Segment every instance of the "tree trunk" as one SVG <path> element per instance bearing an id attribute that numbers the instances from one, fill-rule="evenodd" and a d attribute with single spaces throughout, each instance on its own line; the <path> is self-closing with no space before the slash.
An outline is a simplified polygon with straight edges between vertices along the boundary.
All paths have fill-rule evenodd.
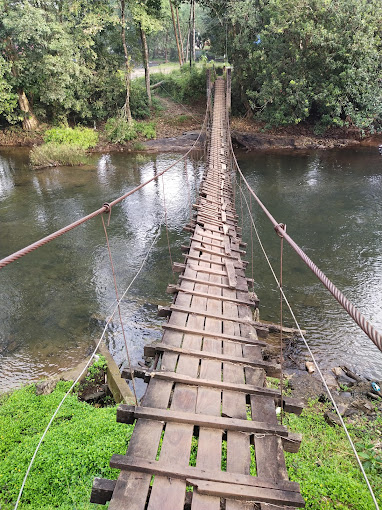
<path id="1" fill-rule="evenodd" d="M 180 66 L 182 66 L 182 60 L 179 43 L 178 33 L 177 31 L 175 18 L 173 6 L 171 0 L 169 0 L 171 11 L 173 23 L 174 32 L 176 40 L 178 54 L 179 62 Z"/>
<path id="2" fill-rule="evenodd" d="M 142 46 L 142 54 L 144 63 L 145 71 L 145 78 L 146 88 L 148 99 L 148 103 L 151 108 L 152 102 L 151 96 L 150 81 L 149 58 L 149 55 L 147 41 L 145 32 L 142 28 L 142 26 L 140 23 L 140 31 Z"/>
<path id="3" fill-rule="evenodd" d="M 38 126 L 38 121 L 33 112 L 31 108 L 27 97 L 24 91 L 21 89 L 18 93 L 18 100 L 20 108 L 24 115 L 24 118 L 22 122 L 23 129 L 28 131 L 35 130 Z"/>
<path id="4" fill-rule="evenodd" d="M 125 0 L 120 0 L 121 14 L 121 35 L 124 52 L 125 59 L 126 73 L 126 96 L 125 103 L 123 109 L 123 113 L 127 120 L 129 124 L 132 124 L 133 119 L 132 118 L 130 106 L 130 58 L 128 53 L 126 41 L 125 24 Z"/>
<path id="5" fill-rule="evenodd" d="M 184 62 L 184 51 L 183 42 L 180 25 L 179 16 L 179 10 L 177 6 L 176 8 L 176 12 L 177 24 L 179 36 L 181 51 L 182 58 L 182 62 Z"/>
<path id="6" fill-rule="evenodd" d="M 166 32 L 165 45 L 165 62 L 168 63 L 168 32 Z"/>
<path id="7" fill-rule="evenodd" d="M 192 34 L 193 34 L 192 38 L 192 42 L 193 48 L 192 47 L 193 56 L 193 60 L 195 63 L 196 59 L 195 46 L 196 42 L 195 31 L 195 0 L 193 0 L 193 27 Z"/>

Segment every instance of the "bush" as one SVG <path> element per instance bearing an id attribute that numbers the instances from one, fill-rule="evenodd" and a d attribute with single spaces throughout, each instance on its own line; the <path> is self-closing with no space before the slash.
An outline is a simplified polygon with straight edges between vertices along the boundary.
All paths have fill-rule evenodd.
<path id="1" fill-rule="evenodd" d="M 80 127 L 73 128 L 65 127 L 58 127 L 56 128 L 52 128 L 46 131 L 43 138 L 46 143 L 64 144 L 71 145 L 75 145 L 84 149 L 89 149 L 87 148 L 94 147 L 98 142 L 98 133 L 92 129 L 88 128 Z"/>
<path id="2" fill-rule="evenodd" d="M 156 126 L 155 122 L 142 122 L 138 124 L 136 124 L 136 131 L 147 139 L 155 139 L 156 137 Z"/>
<path id="3" fill-rule="evenodd" d="M 140 123 L 134 122 L 130 125 L 126 120 L 121 117 L 112 117 L 106 122 L 105 129 L 107 139 L 113 143 L 121 143 L 133 140 L 137 138 L 139 134 L 148 139 L 152 139 L 156 137 L 156 126 L 154 122 L 142 122 Z"/>
<path id="4" fill-rule="evenodd" d="M 86 160 L 85 155 L 86 157 L 85 149 L 77 145 L 63 144 L 59 144 L 50 142 L 33 148 L 30 153 L 30 161 L 33 167 L 38 168 L 61 166 L 75 166 L 84 164 Z"/>
<path id="5" fill-rule="evenodd" d="M 200 70 L 194 67 L 190 68 L 185 65 L 180 71 L 173 71 L 170 75 L 156 74 L 152 75 L 152 82 L 157 83 L 160 81 L 165 81 L 164 85 L 157 90 L 161 95 L 166 95 L 178 101 L 190 103 L 194 102 L 205 96 L 206 92 L 206 68 L 204 67 Z"/>
<path id="6" fill-rule="evenodd" d="M 108 119 L 105 126 L 105 130 L 107 138 L 110 142 L 115 143 L 121 143 L 125 141 L 129 141 L 137 138 L 136 126 L 135 123 L 129 124 L 126 120 L 121 117 L 113 117 Z"/>

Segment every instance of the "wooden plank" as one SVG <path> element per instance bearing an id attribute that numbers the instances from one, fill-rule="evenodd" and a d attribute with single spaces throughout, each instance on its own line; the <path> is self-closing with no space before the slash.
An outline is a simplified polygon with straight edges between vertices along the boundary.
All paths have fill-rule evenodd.
<path id="1" fill-rule="evenodd" d="M 206 471 L 197 467 L 187 466 L 179 467 L 155 460 L 151 461 L 143 459 L 137 456 L 122 455 L 114 454 L 110 461 L 110 467 L 123 470 L 133 470 L 142 473 L 147 473 L 180 480 L 195 479 L 239 485 L 244 485 L 249 487 L 264 488 L 298 493 L 300 489 L 299 483 L 281 480 L 276 484 L 267 479 L 249 475 L 244 475 L 237 473 L 228 473 L 224 471 Z"/>
<path id="2" fill-rule="evenodd" d="M 223 283 L 211 282 L 213 281 L 209 280 L 208 285 L 211 286 L 215 286 L 221 288 L 228 288 L 228 284 Z M 181 280 L 185 280 L 190 281 L 196 283 L 200 282 L 200 280 L 196 278 L 190 278 L 180 274 L 179 279 Z M 238 283 L 237 287 L 237 290 L 247 291 L 247 288 L 246 283 Z M 220 278 L 225 280 L 226 277 L 222 277 L 224 278 Z"/>
<path id="3" fill-rule="evenodd" d="M 228 284 L 230 288 L 235 289 L 237 285 L 237 281 L 236 277 L 235 268 L 233 263 L 231 259 L 226 259 L 225 261 L 225 265 L 227 273 L 228 279 Z"/>
<path id="4" fill-rule="evenodd" d="M 151 346 L 156 350 L 162 352 L 174 352 L 179 354 L 183 354 L 196 357 L 200 359 L 207 359 L 216 360 L 222 362 L 227 362 L 247 366 L 251 366 L 259 368 L 263 368 L 269 377 L 279 377 L 281 369 L 280 365 L 256 359 L 237 357 L 220 353 L 210 353 L 204 350 L 200 351 L 192 351 L 192 350 L 174 347 L 161 343 L 155 343 Z"/>
<path id="5" fill-rule="evenodd" d="M 300 494 L 294 492 L 282 491 L 272 491 L 268 489 L 251 487 L 234 484 L 213 482 L 209 481 L 193 479 L 188 479 L 188 483 L 197 488 L 199 493 L 214 496 L 219 496 L 223 498 L 231 498 L 254 502 L 274 503 L 289 507 L 304 507 L 305 503 Z"/>
<path id="6" fill-rule="evenodd" d="M 245 324 L 252 326 L 256 329 L 257 335 L 265 338 L 268 335 L 269 331 L 262 323 L 245 318 L 243 319 L 229 315 L 218 314 L 213 314 L 206 311 L 199 312 L 193 308 L 187 308 L 179 307 L 176 305 L 170 305 L 170 308 L 162 307 L 158 312 L 158 316 L 165 316 L 166 310 L 173 311 L 177 311 L 185 313 L 204 315 L 206 317 L 208 317 L 226 321 L 232 321 L 236 323 L 240 323 Z"/>
<path id="7" fill-rule="evenodd" d="M 242 269 L 246 266 L 246 261 L 242 261 L 237 259 L 231 260 L 233 259 L 228 259 L 221 262 L 215 264 L 219 266 L 226 267 L 227 269 L 227 263 L 229 263 L 233 270 L 233 273 L 232 273 L 235 278 L 235 283 L 236 281 L 235 272 L 235 268 Z M 194 260 L 198 261 L 203 260 L 202 256 L 195 256 L 187 254 L 183 255 L 186 260 Z M 235 288 L 236 284 L 235 285 L 230 288 Z M 230 276 L 228 273 L 228 278 L 230 278 Z M 224 257 L 224 254 L 222 254 L 222 257 Z"/>
<path id="8" fill-rule="evenodd" d="M 115 480 L 110 480 L 96 477 L 93 482 L 92 490 L 91 492 L 90 503 L 105 505 L 109 501 L 111 500 L 117 481 Z"/>
<path id="9" fill-rule="evenodd" d="M 163 421 L 167 423 L 193 424 L 198 427 L 215 428 L 221 430 L 228 430 L 237 431 L 250 434 L 260 433 L 269 434 L 276 434 L 280 436 L 287 437 L 289 433 L 285 426 L 263 422 L 256 422 L 242 418 L 243 419 L 236 419 L 231 417 L 227 418 L 216 415 L 209 415 L 153 408 L 131 406 L 126 404 L 121 404 L 117 410 L 117 422 L 132 424 L 135 419 L 142 419 Z M 220 390 L 219 392 L 219 403 L 220 401 Z"/>
<path id="10" fill-rule="evenodd" d="M 222 333 L 216 333 L 209 331 L 201 329 L 196 329 L 190 328 L 186 326 L 180 326 L 174 325 L 170 323 L 162 324 L 162 329 L 181 332 L 185 334 L 196 335 L 202 337 L 211 337 L 215 338 L 220 339 L 234 340 L 238 342 L 243 343 L 253 344 L 265 347 L 267 343 L 251 338 L 246 338 L 234 335 L 229 335 Z M 196 314 L 191 317 L 197 317 Z"/>
<path id="11" fill-rule="evenodd" d="M 211 381 L 207 379 L 195 378 L 184 376 L 180 374 L 172 372 L 157 372 L 151 372 L 151 377 L 163 380 L 171 380 L 175 383 L 187 384 L 197 386 L 215 387 L 224 390 L 240 392 L 250 395 L 254 395 L 269 396 L 273 397 L 276 403 L 280 403 L 280 395 L 278 391 L 270 388 L 265 388 L 253 386 L 249 384 L 242 384 L 228 383 L 217 381 Z M 287 412 L 292 412 L 296 414 L 301 414 L 304 406 L 300 400 L 289 397 L 284 397 L 284 407 Z"/>
<path id="12" fill-rule="evenodd" d="M 257 307 L 258 301 L 256 300 L 257 296 L 256 296 L 254 302 L 246 299 L 234 298 L 230 298 L 223 296 L 212 296 L 211 294 L 204 292 L 199 292 L 196 290 L 191 290 L 176 286 L 174 288 L 174 292 L 181 292 L 201 297 L 210 298 L 216 299 L 222 301 L 229 301 L 237 304 L 241 304 L 246 305 L 252 307 Z M 194 266 L 190 266 L 190 269 L 196 270 Z M 210 274 L 217 274 L 215 272 Z M 226 276 L 226 273 L 223 274 Z M 198 271 L 201 273 L 203 272 Z"/>
<path id="13" fill-rule="evenodd" d="M 200 427 L 199 431 L 197 456 L 196 463 L 197 468 L 209 471 L 216 471 L 221 469 L 222 430 L 217 429 L 212 429 L 205 427 Z M 220 419 L 221 409 L 221 392 L 214 388 L 198 388 L 198 395 L 196 411 L 197 415 L 211 415 Z M 195 489 L 191 510 L 220 510 L 220 498 L 201 495 Z M 215 380 L 221 380 L 221 363 L 211 359 L 202 358 L 200 366 L 200 376 Z M 203 350 L 212 354 L 218 354 L 221 350 L 221 342 L 213 338 L 205 338 L 203 344 Z M 204 327 L 212 332 L 219 332 L 221 329 L 220 321 L 209 318 L 207 318 Z M 213 299 L 207 300 L 207 311 L 216 312 L 220 309 L 221 303 Z M 210 280 L 217 282 L 221 281 L 222 277 L 211 275 Z M 217 287 L 212 287 L 211 294 L 218 294 L 222 291 Z M 211 255 L 211 267 L 215 267 L 212 261 L 219 259 L 216 255 Z"/>

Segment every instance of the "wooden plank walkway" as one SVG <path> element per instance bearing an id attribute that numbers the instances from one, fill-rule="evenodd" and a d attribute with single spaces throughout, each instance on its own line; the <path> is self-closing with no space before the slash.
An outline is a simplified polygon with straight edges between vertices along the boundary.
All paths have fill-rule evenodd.
<path id="1" fill-rule="evenodd" d="M 259 301 L 249 292 L 242 259 L 242 244 L 233 203 L 233 193 L 227 159 L 226 100 L 224 79 L 218 78 L 215 83 L 215 96 L 208 168 L 201 184 L 199 197 L 195 206 L 198 215 L 188 228 L 192 233 L 189 247 L 182 247 L 187 253 L 185 265 L 178 264 L 176 269 L 182 273 L 178 285 L 169 289 L 174 295 L 173 305 L 166 310 L 169 317 L 160 343 L 150 348 L 161 356 L 156 371 L 149 373 L 149 382 L 140 407 L 122 405 L 118 411 L 117 421 L 136 424 L 126 455 L 113 455 L 110 465 L 121 470 L 117 481 L 95 479 L 91 501 L 103 503 L 110 500 L 109 510 L 233 510 L 297 508 L 305 506 L 297 484 L 288 480 L 283 451 L 297 451 L 301 439 L 278 423 L 275 405 L 282 405 L 278 391 L 264 387 L 266 374 L 278 376 L 280 366 L 263 361 L 261 349 L 265 344 L 258 336 L 251 311 Z M 300 413 L 303 406 L 292 399 L 285 398 L 283 403 L 285 410 Z"/>

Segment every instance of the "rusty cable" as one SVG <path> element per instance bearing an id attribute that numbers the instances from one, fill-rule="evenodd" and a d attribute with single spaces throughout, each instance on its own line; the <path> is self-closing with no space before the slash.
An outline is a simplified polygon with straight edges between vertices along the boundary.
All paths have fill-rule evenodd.
<path id="1" fill-rule="evenodd" d="M 198 142 L 205 127 L 209 105 L 209 101 L 208 101 L 205 115 L 202 127 L 197 138 L 188 151 L 169 166 L 151 178 L 113 201 L 109 203 L 105 203 L 102 207 L 93 212 L 37 241 L 0 260 L 0 269 L 4 268 L 4 267 L 48 243 L 89 220 L 103 213 L 110 213 L 112 207 L 144 187 L 154 180 L 157 179 L 189 155 Z"/>
<path id="2" fill-rule="evenodd" d="M 366 483 L 376 509 L 379 510 L 378 503 L 359 456 L 352 439 L 349 433 L 343 418 L 338 408 L 334 398 L 329 388 L 311 349 L 306 339 L 290 304 L 280 284 L 261 240 L 255 223 L 252 215 L 250 212 L 250 218 L 258 240 L 261 249 L 274 278 L 276 283 L 294 321 L 301 337 L 311 357 L 328 395 L 337 414 L 357 461 L 358 465 Z M 249 211 L 248 203 L 242 189 L 240 189 Z M 283 409 L 283 401 L 281 406 Z M 283 238 L 285 236 L 279 236 Z"/>
<path id="3" fill-rule="evenodd" d="M 274 226 L 277 234 L 282 236 L 323 284 L 349 315 L 373 342 L 380 351 L 382 351 L 382 336 L 364 316 L 346 297 L 333 283 L 317 266 L 287 233 L 283 231 L 280 225 L 261 201 L 252 189 L 242 173 L 233 150 L 232 143 L 230 139 L 230 145 L 231 153 L 240 176 L 243 180 L 251 194 Z"/>

